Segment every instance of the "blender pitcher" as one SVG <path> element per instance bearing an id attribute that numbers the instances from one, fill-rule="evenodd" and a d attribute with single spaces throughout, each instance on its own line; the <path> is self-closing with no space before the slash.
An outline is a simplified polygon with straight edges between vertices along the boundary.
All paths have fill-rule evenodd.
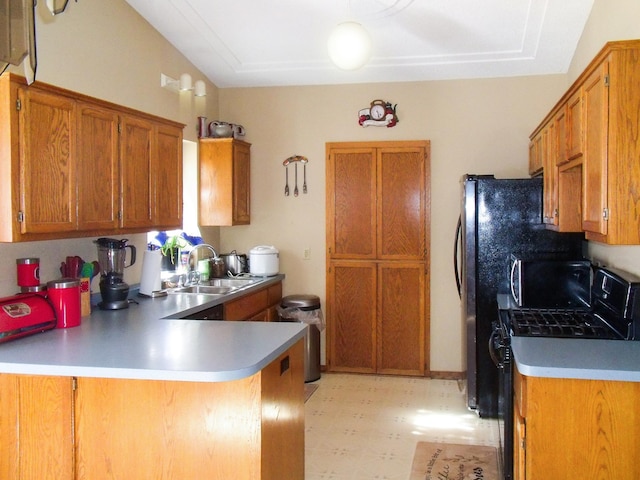
<path id="1" fill-rule="evenodd" d="M 123 280 L 123 271 L 135 263 L 136 257 L 136 248 L 132 245 L 127 245 L 127 239 L 100 238 L 93 242 L 98 245 L 98 261 L 100 265 L 101 272 L 100 289 L 103 301 L 98 304 L 101 309 L 112 310 L 127 308 L 129 304 L 128 300 L 129 286 Z M 129 264 L 125 265 L 127 248 L 130 250 Z"/>

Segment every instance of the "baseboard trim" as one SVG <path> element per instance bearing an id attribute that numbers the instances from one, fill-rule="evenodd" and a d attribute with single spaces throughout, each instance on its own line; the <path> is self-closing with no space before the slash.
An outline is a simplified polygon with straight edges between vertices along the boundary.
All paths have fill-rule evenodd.
<path id="1" fill-rule="evenodd" d="M 457 381 L 466 379 L 466 372 L 459 372 L 437 371 L 430 371 L 425 373 L 424 377 L 427 378 L 439 379 L 448 380 L 455 380 Z M 331 372 L 328 370 L 326 365 L 320 365 L 320 369 L 321 373 L 344 373 L 363 374 L 358 372 Z M 367 373 L 364 375 L 376 375 Z M 404 376 L 403 374 L 398 376 Z"/>
<path id="2" fill-rule="evenodd" d="M 427 376 L 434 379 L 457 380 L 461 380 L 466 378 L 465 372 L 457 372 L 435 371 L 430 371 Z"/>

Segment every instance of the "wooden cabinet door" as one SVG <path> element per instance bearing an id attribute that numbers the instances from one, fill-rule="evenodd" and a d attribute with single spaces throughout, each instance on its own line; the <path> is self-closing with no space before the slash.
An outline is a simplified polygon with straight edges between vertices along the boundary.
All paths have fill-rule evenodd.
<path id="1" fill-rule="evenodd" d="M 45 233 L 74 231 L 77 227 L 76 196 L 76 132 L 75 113 L 76 103 L 72 98 L 53 94 L 33 88 L 20 88 L 18 94 L 21 106 L 19 117 L 20 145 L 20 209 L 22 214 L 21 233 Z"/>
<path id="2" fill-rule="evenodd" d="M 382 262 L 378 264 L 377 279 L 378 312 L 377 319 L 377 372 L 385 374 L 412 375 L 425 375 L 425 307 L 425 267 L 423 263 L 410 263 Z"/>
<path id="3" fill-rule="evenodd" d="M 583 127 L 584 129 L 582 112 L 583 106 L 583 92 L 581 87 L 569 98 L 567 105 L 567 159 L 573 159 L 583 154 Z"/>
<path id="4" fill-rule="evenodd" d="M 557 200 L 559 213 L 557 223 L 557 230 L 561 232 L 582 232 L 582 164 L 579 158 L 558 168 L 558 198 Z"/>
<path id="5" fill-rule="evenodd" d="M 377 236 L 377 258 L 381 260 L 415 260 L 422 261 L 426 259 L 427 197 L 425 166 L 426 154 L 425 148 L 391 147 L 377 149 L 377 210 L 376 214 Z"/>
<path id="6" fill-rule="evenodd" d="M 537 175 L 543 170 L 542 149 L 542 133 L 540 132 L 532 139 L 529 145 L 529 174 L 532 176 Z"/>
<path id="7" fill-rule="evenodd" d="M 327 190 L 332 197 L 327 199 L 327 230 L 328 250 L 332 259 L 376 259 L 376 244 L 377 240 L 376 221 L 377 212 L 376 195 L 377 190 L 376 153 L 374 148 L 349 148 L 345 149 L 332 149 L 327 158 Z"/>
<path id="8" fill-rule="evenodd" d="M 186 382 L 97 378 L 78 378 L 76 424 L 78 441 L 77 452 L 77 480 L 148 479 L 194 479 L 205 478 L 249 480 L 260 479 L 261 426 L 260 373 L 250 377 L 228 382 Z"/>
<path id="9" fill-rule="evenodd" d="M 376 286 L 377 266 L 376 262 L 350 261 L 333 261 L 328 274 L 328 316 L 331 320 L 328 324 L 329 354 L 330 370 L 335 371 L 345 371 L 363 373 L 376 373 L 376 344 L 377 308 L 376 301 L 377 291 Z"/>
<path id="10" fill-rule="evenodd" d="M 155 228 L 160 229 L 166 229 L 181 228 L 183 219 L 182 210 L 183 201 L 182 186 L 182 129 L 160 124 L 157 128 L 157 154 L 152 173 L 152 181 L 154 189 L 153 216 Z"/>
<path id="11" fill-rule="evenodd" d="M 220 226 L 244 225 L 250 223 L 250 144 L 239 140 L 223 138 L 225 139 L 201 139 L 199 143 L 199 225 Z"/>
<path id="12" fill-rule="evenodd" d="M 269 480 L 304 479 L 305 430 L 304 425 L 305 414 L 304 401 L 304 343 L 302 339 L 261 371 L 262 383 L 262 428 L 261 479 Z"/>
<path id="13" fill-rule="evenodd" d="M 121 185 L 121 227 L 126 228 L 153 227 L 152 213 L 152 182 L 151 184 L 153 159 L 156 152 L 154 151 L 153 124 L 149 121 L 131 116 L 121 116 L 120 157 Z"/>
<path id="14" fill-rule="evenodd" d="M 558 196 L 557 183 L 557 179 L 558 175 L 556 162 L 557 152 L 557 134 L 555 122 L 550 121 L 543 131 L 543 189 L 544 193 L 543 198 L 543 223 L 550 225 L 557 225 L 558 210 L 557 201 Z"/>
<path id="15" fill-rule="evenodd" d="M 119 224 L 119 206 L 118 131 L 118 112 L 89 104 L 79 103 L 78 110 L 78 225 L 80 230 L 115 230 Z"/>
<path id="16" fill-rule="evenodd" d="M 514 434 L 513 445 L 514 443 L 513 462 L 514 469 L 513 476 L 514 480 L 526 480 L 526 430 L 525 419 L 520 414 L 518 410 L 514 408 Z"/>
<path id="17" fill-rule="evenodd" d="M 233 145 L 233 177 L 232 181 L 233 189 L 233 194 L 232 221 L 233 225 L 244 225 L 250 223 L 250 145 L 243 142 L 235 142 Z"/>
<path id="18" fill-rule="evenodd" d="M 583 206 L 582 210 L 583 218 L 582 226 L 585 231 L 603 235 L 607 235 L 607 202 L 608 188 L 607 164 L 608 112 L 609 108 L 607 80 L 609 68 L 609 61 L 604 61 L 584 82 L 583 106 L 585 143 L 583 161 Z"/>
<path id="19" fill-rule="evenodd" d="M 0 397 L 2 401 L 2 408 L 0 412 L 0 449 L 2 456 L 0 463 L 0 478 L 7 479 L 34 480 L 70 480 L 74 478 L 74 436 L 73 395 L 72 378 L 65 377 L 0 374 Z"/>
<path id="20" fill-rule="evenodd" d="M 556 143 L 555 147 L 555 165 L 559 167 L 564 164 L 569 160 L 568 153 L 568 140 L 567 109 L 566 105 L 560 108 L 554 119 L 555 129 L 556 133 L 555 138 Z"/>

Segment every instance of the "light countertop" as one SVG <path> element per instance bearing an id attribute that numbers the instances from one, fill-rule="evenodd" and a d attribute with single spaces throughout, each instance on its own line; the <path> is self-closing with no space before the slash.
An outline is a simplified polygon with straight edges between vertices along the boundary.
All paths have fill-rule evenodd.
<path id="1" fill-rule="evenodd" d="M 178 318 L 221 303 L 202 295 L 169 295 L 154 299 L 137 297 L 138 304 L 131 304 L 128 309 L 109 311 L 94 309 L 91 315 L 83 318 L 80 326 L 67 329 L 56 329 L 0 344 L 0 372 L 6 373 L 131 379 L 206 382 L 230 381 L 250 376 L 260 371 L 305 336 L 306 324 L 291 322 L 217 321 L 203 320 L 182 320 Z M 243 290 L 243 294 L 281 280 L 282 276 L 269 278 L 249 289 Z"/>
<path id="2" fill-rule="evenodd" d="M 511 343 L 514 359 L 519 372 L 526 376 L 560 378 L 625 381 L 640 382 L 640 342 L 636 341 L 589 339 L 522 337 L 511 337 Z"/>

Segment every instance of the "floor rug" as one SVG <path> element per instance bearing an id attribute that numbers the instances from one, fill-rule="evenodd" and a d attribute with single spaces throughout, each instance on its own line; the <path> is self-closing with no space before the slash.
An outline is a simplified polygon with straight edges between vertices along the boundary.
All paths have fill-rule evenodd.
<path id="1" fill-rule="evenodd" d="M 414 456 L 411 473 L 410 480 L 439 480 L 443 479 L 454 480 L 498 480 L 497 457 L 497 451 L 496 447 L 425 442 L 418 442 Z"/>
<path id="2" fill-rule="evenodd" d="M 315 391 L 316 391 L 319 386 L 320 385 L 314 384 L 305 384 L 304 387 L 304 400 L 306 403 L 311 396 Z"/>

